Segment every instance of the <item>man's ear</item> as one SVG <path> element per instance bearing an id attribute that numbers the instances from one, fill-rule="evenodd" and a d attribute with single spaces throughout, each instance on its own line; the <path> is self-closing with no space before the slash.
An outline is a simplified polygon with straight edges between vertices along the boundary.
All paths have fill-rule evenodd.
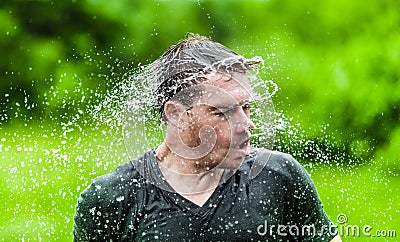
<path id="1" fill-rule="evenodd" d="M 164 113 L 168 123 L 174 125 L 174 126 L 178 126 L 179 121 L 180 117 L 185 110 L 183 105 L 181 103 L 173 101 L 167 101 L 164 106 Z"/>

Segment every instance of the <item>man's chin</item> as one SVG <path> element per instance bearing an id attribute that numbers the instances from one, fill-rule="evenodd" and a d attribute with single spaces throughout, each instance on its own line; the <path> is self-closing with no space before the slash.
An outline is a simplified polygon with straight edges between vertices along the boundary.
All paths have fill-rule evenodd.
<path id="1" fill-rule="evenodd" d="M 240 156 L 236 155 L 238 156 L 225 157 L 227 158 L 219 164 L 218 167 L 218 168 L 225 169 L 238 169 L 242 163 L 244 159 L 244 156 Z"/>
<path id="2" fill-rule="evenodd" d="M 237 169 L 242 163 L 247 154 L 243 149 L 229 149 L 231 150 L 226 150 L 224 151 L 220 150 L 220 152 L 214 152 L 211 159 L 215 161 L 214 165 L 209 164 L 211 169 L 215 168 L 226 169 Z"/>

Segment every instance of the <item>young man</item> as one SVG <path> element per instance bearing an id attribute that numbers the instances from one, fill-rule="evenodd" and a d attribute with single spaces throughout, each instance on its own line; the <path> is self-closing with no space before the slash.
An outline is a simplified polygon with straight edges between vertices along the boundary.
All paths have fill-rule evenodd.
<path id="1" fill-rule="evenodd" d="M 265 241 L 276 240 L 341 241 L 336 230 L 325 213 L 315 187 L 303 167 L 289 155 L 250 146 L 250 132 L 255 126 L 250 117 L 250 107 L 254 97 L 248 72 L 254 69 L 259 59 L 247 59 L 218 43 L 202 36 L 192 36 L 171 47 L 157 60 L 147 67 L 157 81 L 156 95 L 157 105 L 163 121 L 166 125 L 166 133 L 163 143 L 136 159 L 120 166 L 113 172 L 98 178 L 80 195 L 74 220 L 74 241 Z"/>

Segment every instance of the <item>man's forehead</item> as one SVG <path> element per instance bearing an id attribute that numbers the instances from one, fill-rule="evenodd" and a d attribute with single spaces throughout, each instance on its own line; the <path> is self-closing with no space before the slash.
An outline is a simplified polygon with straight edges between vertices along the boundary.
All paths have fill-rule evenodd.
<path id="1" fill-rule="evenodd" d="M 225 106 L 231 106 L 234 104 L 232 103 L 241 105 L 247 103 L 252 102 L 253 98 L 253 94 L 247 89 L 242 87 L 235 88 L 228 90 L 221 88 L 213 86 L 207 86 L 209 87 L 204 90 L 203 90 L 202 94 L 199 100 L 199 101 L 203 101 L 213 103 L 216 105 Z"/>
<path id="2" fill-rule="evenodd" d="M 226 108 L 233 107 L 239 105 L 243 105 L 249 103 L 253 100 L 253 94 L 248 81 L 243 79 L 239 81 L 234 78 L 227 78 L 223 78 L 215 79 L 212 81 L 200 84 L 202 87 L 201 95 L 200 96 L 196 103 L 199 104 L 207 104 L 211 106 L 223 108 L 226 107 Z M 245 81 L 248 83 L 243 83 L 240 81 Z"/>
<path id="3" fill-rule="evenodd" d="M 214 86 L 220 88 L 222 92 L 223 91 L 234 94 L 252 95 L 252 90 L 248 76 L 246 74 L 242 73 L 224 74 L 217 73 L 209 77 L 209 81 L 205 82 L 205 84 Z"/>

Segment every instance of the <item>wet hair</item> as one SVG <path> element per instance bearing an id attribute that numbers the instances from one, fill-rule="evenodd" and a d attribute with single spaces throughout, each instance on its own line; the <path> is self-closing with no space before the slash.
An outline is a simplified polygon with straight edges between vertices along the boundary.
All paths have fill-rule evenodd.
<path id="1" fill-rule="evenodd" d="M 174 100 L 175 95 L 183 90 L 203 82 L 207 80 L 206 75 L 213 72 L 218 72 L 226 74 L 230 74 L 234 72 L 244 72 L 254 69 L 255 64 L 260 63 L 260 59 L 255 58 L 251 59 L 247 59 L 219 43 L 206 37 L 192 34 L 190 36 L 167 49 L 160 58 L 153 62 L 153 69 L 156 73 L 157 82 L 156 95 L 156 109 L 161 116 L 162 121 L 166 121 L 164 113 L 164 106 L 167 101 Z M 187 106 L 193 102 L 194 97 L 198 97 L 201 90 L 200 88 L 190 88 L 195 92 L 190 95 L 184 95 L 184 97 L 180 97 L 178 101 Z"/>

